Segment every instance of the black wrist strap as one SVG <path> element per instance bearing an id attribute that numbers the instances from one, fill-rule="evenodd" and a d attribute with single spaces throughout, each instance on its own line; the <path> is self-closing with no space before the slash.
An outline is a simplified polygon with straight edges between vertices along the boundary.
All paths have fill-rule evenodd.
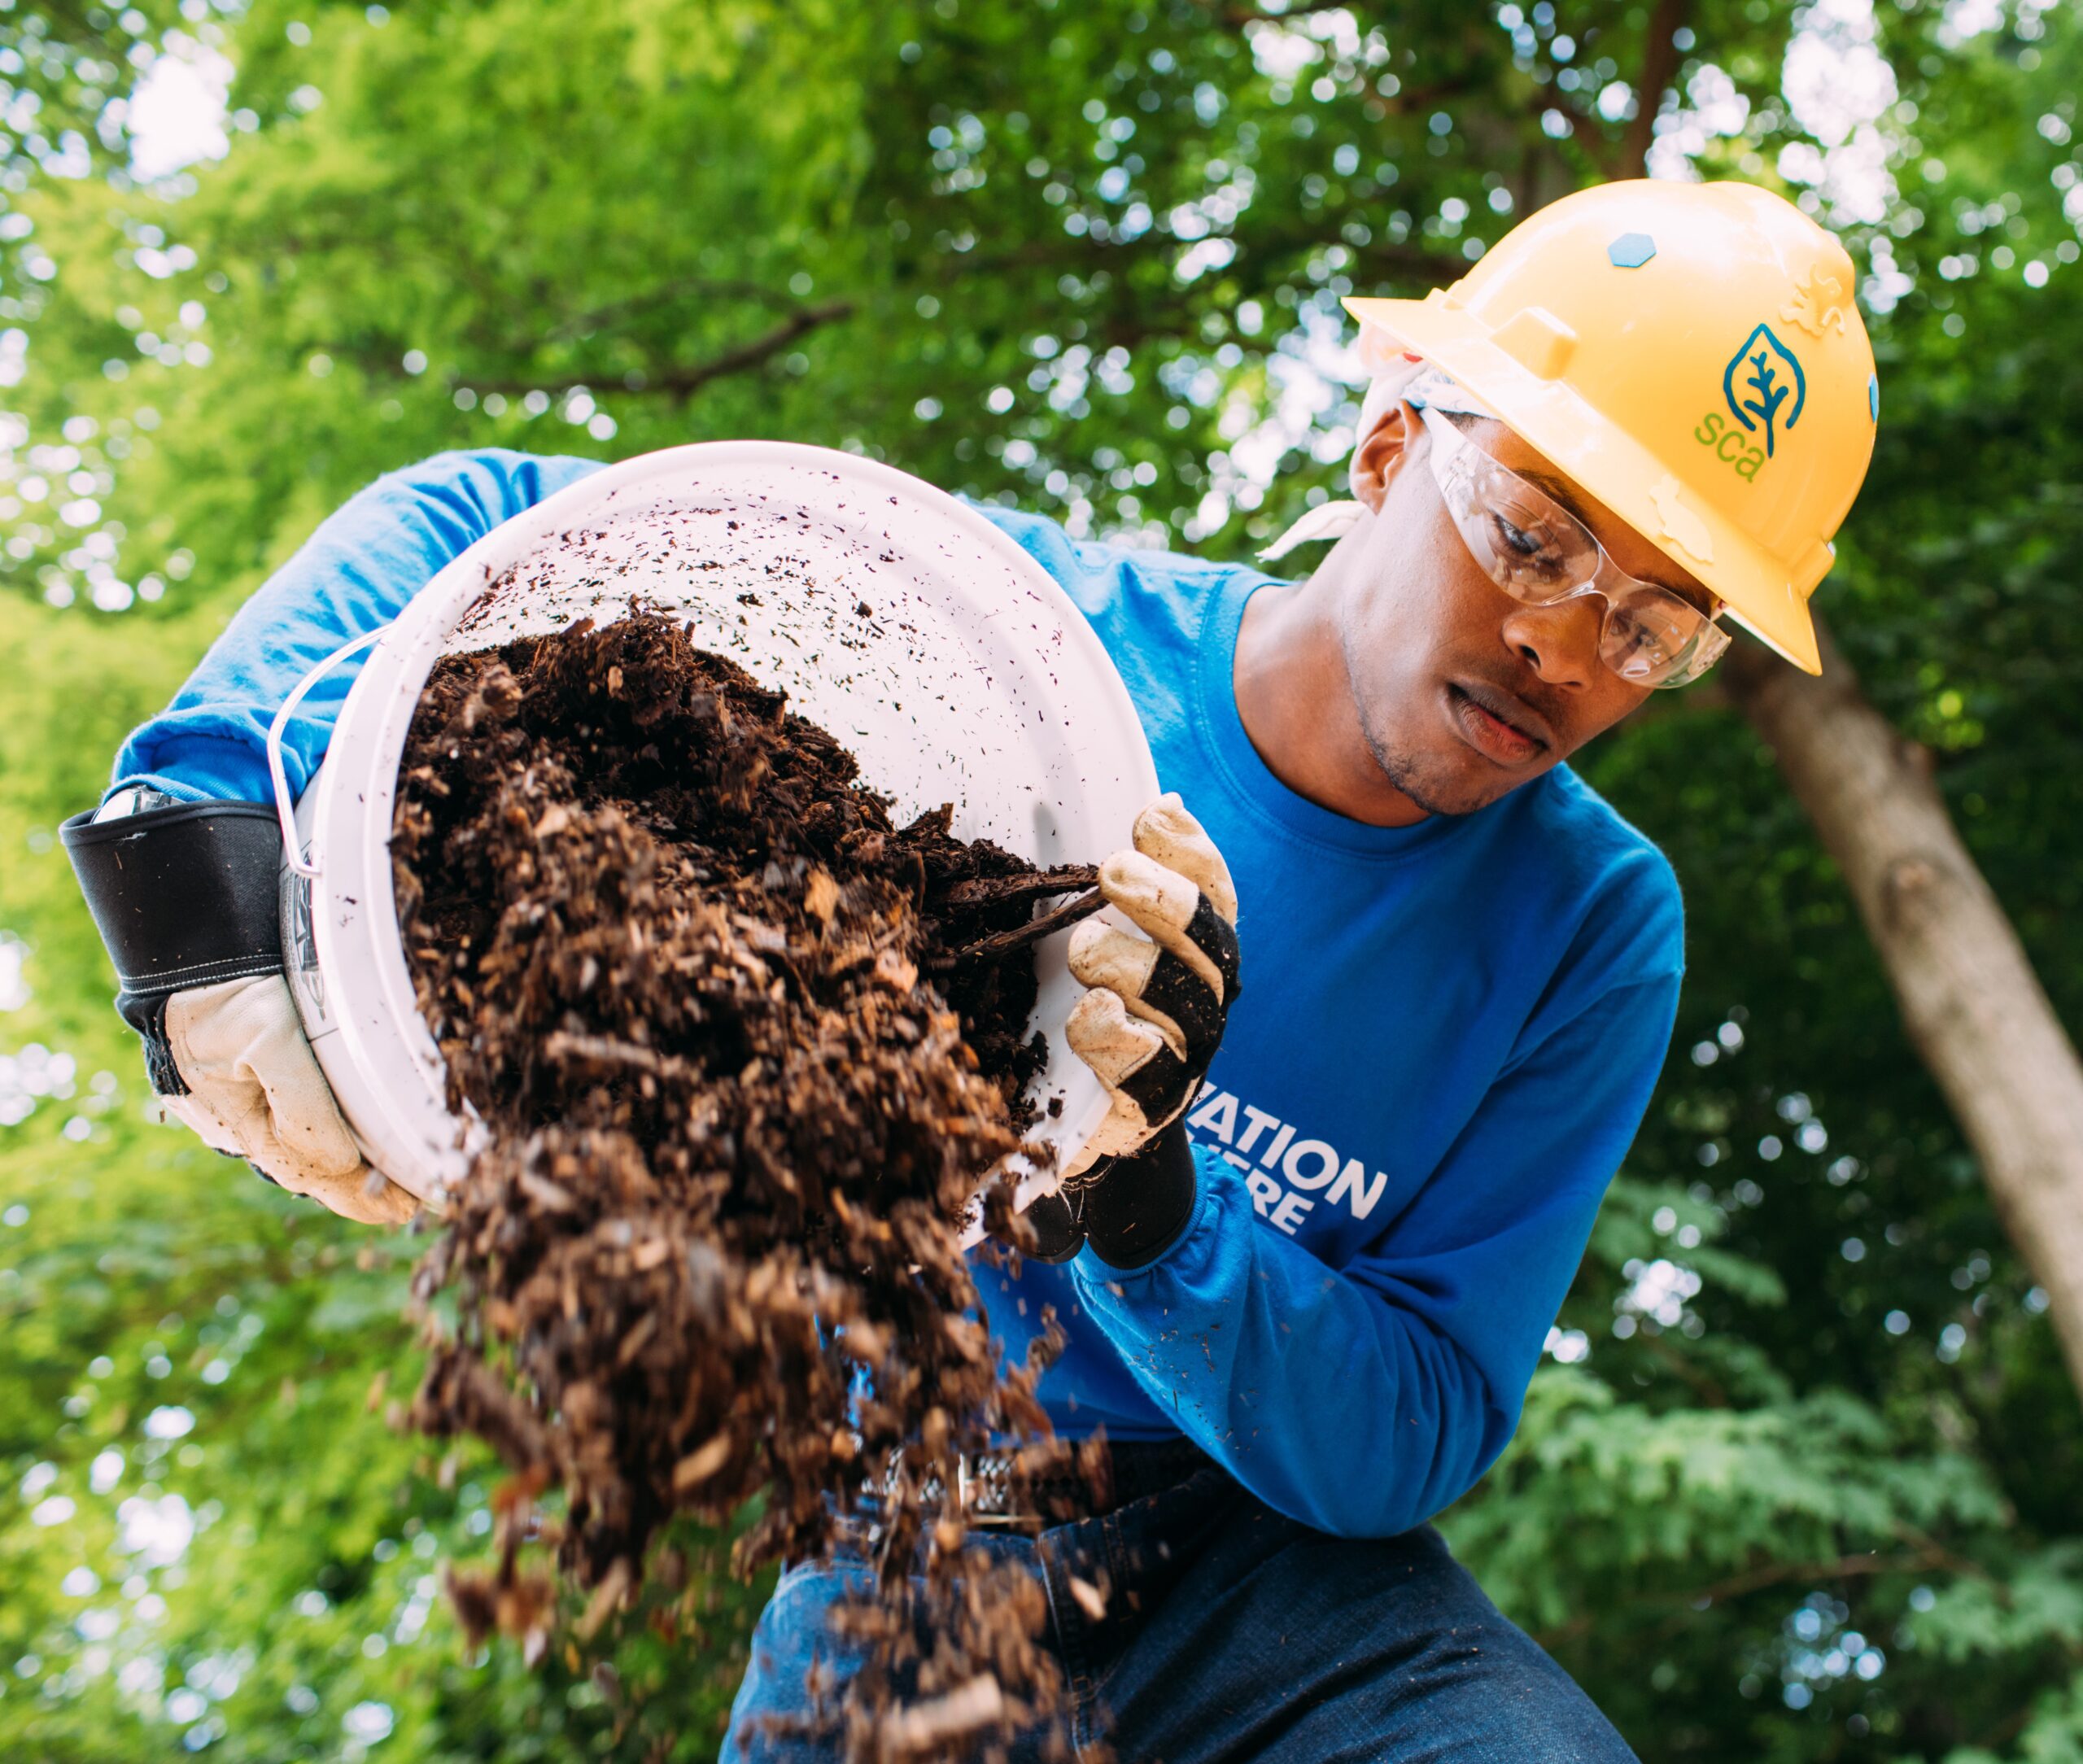
<path id="1" fill-rule="evenodd" d="M 1044 1195 L 1034 1201 L 1023 1215 L 1033 1234 L 1033 1246 L 1026 1252 L 1035 1260 L 1050 1264 L 1063 1264 L 1073 1260 L 1085 1245 L 1085 1238 L 1072 1205 L 1060 1190 Z"/>
<path id="2" fill-rule="evenodd" d="M 1074 1185 L 1039 1198 L 1023 1214 L 1034 1240 L 1026 1251 L 1034 1260 L 1056 1264 L 1070 1262 L 1089 1244 L 1104 1261 L 1120 1271 L 1132 1272 L 1155 1260 L 1175 1243 L 1190 1222 L 1198 1192 L 1198 1179 L 1189 1141 L 1181 1123 L 1175 1120 L 1135 1156 L 1103 1158 L 1076 1179 Z"/>
<path id="3" fill-rule="evenodd" d="M 120 980 L 117 1009 L 145 1037 L 147 1064 L 156 1089 L 170 1095 L 186 1092 L 166 1048 L 164 1028 L 165 1002 L 172 994 L 234 979 L 282 971 L 277 884 L 282 858 L 282 834 L 272 806 L 249 802 L 203 801 L 181 804 L 96 823 L 90 810 L 63 823 L 59 833 Z"/>
<path id="4" fill-rule="evenodd" d="M 1117 1270 L 1133 1271 L 1153 1263 L 1177 1242 L 1191 1220 L 1199 1190 L 1191 1147 L 1181 1121 L 1175 1120 L 1133 1157 L 1118 1159 L 1083 1190 L 1076 1212 L 1086 1241 L 1100 1258 Z"/>

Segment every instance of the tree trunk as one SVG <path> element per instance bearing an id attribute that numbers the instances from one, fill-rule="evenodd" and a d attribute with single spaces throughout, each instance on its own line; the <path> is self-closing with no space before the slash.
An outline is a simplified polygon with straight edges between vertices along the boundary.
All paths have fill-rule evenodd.
<path id="1" fill-rule="evenodd" d="M 2043 1290 L 2073 1383 L 2083 1391 L 2083 1067 L 2003 910 L 1964 845 L 1932 779 L 1927 758 L 1870 704 L 1826 631 L 1819 631 L 1825 674 L 1808 677 L 1748 640 L 1735 646 L 1722 666 L 1727 691 L 1774 753 L 1780 769 L 1845 878 L 1896 995 L 1911 1038 L 1940 1086 L 1979 1161 L 2007 1231 Z"/>
<path id="2" fill-rule="evenodd" d="M 1717 675 L 1775 756 L 1779 768 L 1846 880 L 1893 988 L 1911 1037 L 1976 1154 L 2007 1233 L 2045 1293 L 2073 1386 L 2083 1394 L 2083 1066 L 2003 910 L 1955 830 L 1922 749 L 1903 740 L 1863 696 L 1858 681 L 1819 622 L 1824 675 L 1810 678 L 1749 640 L 1733 647 Z M 1692 0 L 1657 0 L 1646 33 L 1635 118 L 1620 145 L 1616 176 L 1642 176 L 1656 114 L 1679 63 L 1674 35 L 1692 17 Z"/>

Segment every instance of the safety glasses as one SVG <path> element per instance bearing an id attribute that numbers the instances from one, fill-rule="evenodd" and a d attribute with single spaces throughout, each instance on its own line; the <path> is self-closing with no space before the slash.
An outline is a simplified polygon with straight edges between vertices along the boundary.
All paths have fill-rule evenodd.
<path id="1" fill-rule="evenodd" d="M 1546 605 L 1593 595 L 1603 602 L 1599 654 L 1604 665 L 1622 679 L 1642 687 L 1675 688 L 1698 679 L 1721 657 L 1731 639 L 1710 615 L 1669 587 L 1635 579 L 1617 566 L 1595 535 L 1572 513 L 1472 442 L 1436 404 L 1426 400 L 1420 408 L 1431 439 L 1430 465 L 1448 509 L 1470 554 L 1500 587 L 1524 605 Z"/>

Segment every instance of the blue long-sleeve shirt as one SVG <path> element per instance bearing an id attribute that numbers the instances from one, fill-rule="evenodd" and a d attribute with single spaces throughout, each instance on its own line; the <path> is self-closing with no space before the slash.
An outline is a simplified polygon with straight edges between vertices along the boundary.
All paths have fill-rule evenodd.
<path id="1" fill-rule="evenodd" d="M 1048 520 L 985 508 L 1074 598 L 1107 647 L 1138 709 L 1164 788 L 1179 792 L 1223 850 L 1238 885 L 1245 983 L 1207 1085 L 1188 1116 L 1201 1190 L 1190 1229 L 1154 1265 L 1124 1275 L 1086 1251 L 1068 1266 L 977 1271 L 993 1326 L 1017 1358 L 1053 1306 L 1071 1338 L 1040 1391 L 1061 1432 L 1154 1439 L 1185 1432 L 1273 1508 L 1335 1534 L 1386 1536 L 1424 1520 L 1468 1490 L 1506 1443 L 1605 1189 L 1637 1129 L 1670 1037 L 1682 967 L 1682 915 L 1675 880 L 1662 856 L 1565 766 L 1473 814 L 1382 829 L 1350 821 L 1293 794 L 1267 770 L 1241 726 L 1231 683 L 1236 632 L 1258 572 L 1146 550 L 1074 542 Z M 394 615 L 448 560 L 501 520 L 597 467 L 587 461 L 490 452 L 446 455 L 382 479 L 341 509 L 243 608 L 168 711 L 134 733 L 118 759 L 116 783 L 150 783 L 180 797 L 265 799 L 264 729 L 297 677 L 344 640 Z M 354 670 L 344 664 L 287 730 L 291 788 L 316 769 Z"/>

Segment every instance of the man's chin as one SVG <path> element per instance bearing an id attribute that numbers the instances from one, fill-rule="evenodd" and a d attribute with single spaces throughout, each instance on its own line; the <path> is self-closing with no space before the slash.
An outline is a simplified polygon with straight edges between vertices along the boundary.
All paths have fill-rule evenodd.
<path id="1" fill-rule="evenodd" d="M 1454 754 L 1410 753 L 1369 740 L 1374 756 L 1386 779 L 1395 788 L 1428 815 L 1463 816 L 1477 811 L 1496 801 L 1524 779 L 1502 776 L 1495 766 L 1472 765 L 1474 756 L 1464 749 Z"/>

